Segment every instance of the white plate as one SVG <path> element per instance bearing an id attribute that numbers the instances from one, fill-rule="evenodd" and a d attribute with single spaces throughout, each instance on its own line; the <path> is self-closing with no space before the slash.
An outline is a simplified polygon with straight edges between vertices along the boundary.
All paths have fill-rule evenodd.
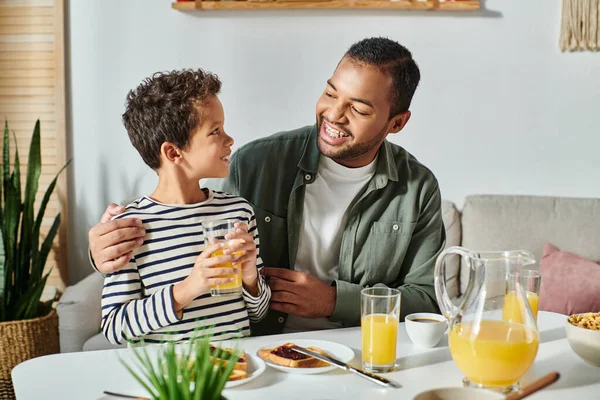
<path id="1" fill-rule="evenodd" d="M 353 359 L 355 355 L 352 349 L 344 345 L 337 343 L 328 341 L 307 339 L 298 339 L 296 340 L 286 340 L 277 342 L 261 347 L 259 350 L 271 349 L 288 343 L 293 343 L 302 347 L 316 347 L 321 349 L 333 357 L 343 362 L 348 363 Z M 274 363 L 268 360 L 263 360 L 267 365 L 284 372 L 296 374 L 318 374 L 327 372 L 337 368 L 338 367 L 332 366 L 313 368 L 294 368 L 282 366 Z"/>
<path id="2" fill-rule="evenodd" d="M 239 386 L 249 382 L 253 380 L 257 377 L 261 375 L 266 369 L 266 365 L 264 361 L 259 357 L 245 352 L 247 361 L 247 370 L 248 376 L 243 379 L 233 381 L 229 381 L 225 384 L 225 388 L 231 388 Z M 226 348 L 229 347 L 221 343 L 213 344 L 213 345 Z"/>
<path id="3" fill-rule="evenodd" d="M 247 370 L 248 376 L 244 379 L 233 381 L 228 381 L 225 386 L 225 388 L 232 388 L 249 382 L 253 380 L 262 374 L 266 369 L 266 365 L 264 361 L 260 357 L 250 354 L 246 353 L 247 363 Z"/>
<path id="4" fill-rule="evenodd" d="M 233 388 L 244 384 L 249 382 L 253 380 L 262 374 L 266 369 L 266 364 L 260 357 L 246 353 L 247 363 L 247 370 L 248 374 L 247 378 L 239 380 L 233 381 L 228 381 L 225 385 L 225 389 Z M 105 400 L 122 399 L 121 397 L 117 397 L 108 395 L 107 394 L 97 400 Z"/>

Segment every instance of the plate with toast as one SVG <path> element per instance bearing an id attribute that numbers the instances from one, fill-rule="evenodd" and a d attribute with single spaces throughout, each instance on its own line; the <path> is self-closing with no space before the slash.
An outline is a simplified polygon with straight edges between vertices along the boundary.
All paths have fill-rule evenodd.
<path id="1" fill-rule="evenodd" d="M 228 381 L 225 385 L 225 388 L 231 388 L 250 382 L 262 374 L 266 369 L 266 364 L 262 359 L 254 355 L 242 351 L 233 369 Z M 221 351 L 217 352 L 217 346 L 211 344 L 211 359 L 214 359 L 215 355 L 220 355 L 216 360 L 216 364 L 227 364 L 231 358 L 232 354 L 236 349 L 224 347 L 219 347 Z"/>
<path id="2" fill-rule="evenodd" d="M 334 342 L 319 340 L 301 339 L 276 342 L 262 347 L 257 352 L 258 357 L 262 359 L 267 365 L 284 372 L 299 374 L 318 374 L 327 372 L 337 368 L 327 363 L 307 355 L 299 353 L 292 349 L 293 345 L 301 346 L 313 351 L 333 357 L 345 363 L 350 362 L 355 356 L 354 351 L 350 348 L 344 345 Z"/>
<path id="3" fill-rule="evenodd" d="M 232 388 L 246 383 L 254 379 L 263 373 L 266 369 L 266 365 L 264 361 L 258 357 L 242 351 L 240 357 L 239 357 L 227 383 L 226 383 L 225 388 Z M 221 348 L 222 352 L 218 362 L 226 364 L 234 349 L 226 348 Z M 212 351 L 216 350 L 215 346 L 211 346 Z"/>

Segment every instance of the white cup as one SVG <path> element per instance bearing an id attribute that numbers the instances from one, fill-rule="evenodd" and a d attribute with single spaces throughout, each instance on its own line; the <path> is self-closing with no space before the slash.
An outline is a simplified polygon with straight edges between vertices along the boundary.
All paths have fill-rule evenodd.
<path id="1" fill-rule="evenodd" d="M 447 329 L 447 323 L 446 319 L 443 315 L 431 313 L 414 313 L 405 317 L 405 326 L 407 334 L 413 343 L 419 346 L 431 348 L 436 346 L 439 343 Z"/>

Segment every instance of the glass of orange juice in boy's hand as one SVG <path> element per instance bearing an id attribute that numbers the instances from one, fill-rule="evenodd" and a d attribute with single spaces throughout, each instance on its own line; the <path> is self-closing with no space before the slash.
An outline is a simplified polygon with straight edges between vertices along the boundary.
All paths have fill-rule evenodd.
<path id="1" fill-rule="evenodd" d="M 380 373 L 389 372 L 395 370 L 396 354 L 396 347 L 400 313 L 400 290 L 384 287 L 364 288 L 361 292 L 361 325 L 362 347 L 362 367 L 369 372 Z"/>
<path id="2" fill-rule="evenodd" d="M 237 272 L 232 275 L 219 276 L 219 278 L 232 278 L 231 282 L 224 284 L 212 286 L 210 292 L 212 296 L 241 296 L 242 290 L 242 276 L 241 272 L 242 264 L 233 264 L 230 262 L 220 264 L 216 265 L 212 268 L 234 268 Z M 236 231 L 235 223 L 238 221 L 231 219 L 225 220 L 217 220 L 203 223 L 204 234 L 206 245 L 221 242 L 227 243 L 225 236 Z M 225 247 L 211 254 L 211 258 L 224 255 L 227 248 L 227 244 Z M 242 256 L 242 252 L 233 252 L 240 257 Z"/>

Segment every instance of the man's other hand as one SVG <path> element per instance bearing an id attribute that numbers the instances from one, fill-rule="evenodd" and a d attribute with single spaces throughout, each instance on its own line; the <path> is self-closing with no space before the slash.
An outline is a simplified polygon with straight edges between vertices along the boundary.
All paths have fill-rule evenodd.
<path id="1" fill-rule="evenodd" d="M 132 255 L 132 251 L 142 245 L 145 232 L 142 226 L 142 220 L 135 218 L 125 218 L 111 221 L 111 218 L 124 212 L 125 208 L 113 203 L 107 207 L 99 223 L 90 229 L 88 234 L 91 256 L 98 270 L 104 274 L 108 274 L 117 271 L 128 263 Z"/>
<path id="2" fill-rule="evenodd" d="M 272 309 L 294 315 L 307 318 L 330 317 L 335 309 L 336 295 L 336 288 L 331 286 L 312 276 L 303 272 L 294 271 L 282 268 L 272 268 L 264 267 L 262 271 L 272 292 L 271 305 Z"/>

